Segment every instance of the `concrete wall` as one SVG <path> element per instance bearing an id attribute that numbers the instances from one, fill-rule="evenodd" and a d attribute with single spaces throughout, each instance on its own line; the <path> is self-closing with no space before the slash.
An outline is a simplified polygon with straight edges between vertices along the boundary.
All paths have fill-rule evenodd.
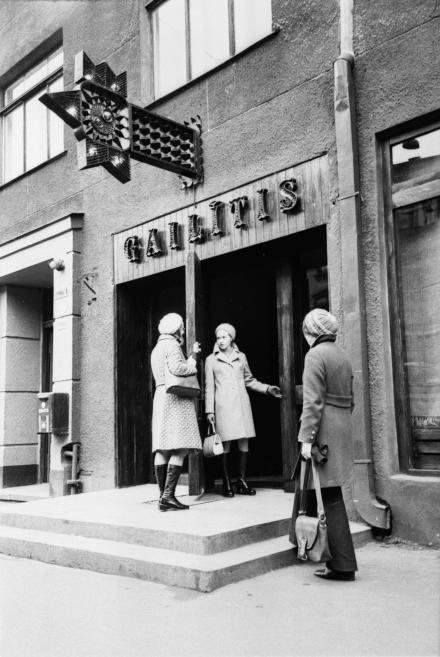
<path id="1" fill-rule="evenodd" d="M 370 3 L 359 0 L 354 3 L 355 36 L 354 45 L 356 58 L 355 74 L 360 152 L 364 265 L 368 338 L 369 374 L 371 405 L 371 423 L 378 494 L 392 504 L 395 532 L 399 535 L 415 540 L 440 544 L 438 499 L 440 494 L 440 478 L 402 475 L 399 471 L 391 363 L 391 341 L 388 305 L 393 302 L 387 296 L 386 261 L 383 221 L 381 217 L 382 194 L 377 176 L 376 134 L 440 108 L 440 70 L 436 63 L 439 55 L 438 40 L 440 25 L 440 6 L 432 0 L 422 0 L 416 3 L 404 0 L 390 2 L 386 0 Z"/>

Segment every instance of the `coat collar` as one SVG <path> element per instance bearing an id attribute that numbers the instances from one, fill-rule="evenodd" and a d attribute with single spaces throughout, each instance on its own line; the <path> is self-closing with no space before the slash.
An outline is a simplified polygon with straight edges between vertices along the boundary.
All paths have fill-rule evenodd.
<path id="1" fill-rule="evenodd" d="M 161 334 L 158 339 L 158 343 L 159 341 L 168 340 L 174 340 L 178 342 L 177 338 L 173 335 L 169 334 Z"/>
<path id="2" fill-rule="evenodd" d="M 234 353 L 232 354 L 230 358 L 225 357 L 221 351 L 216 343 L 214 346 L 213 352 L 217 359 L 222 361 L 226 363 L 230 363 L 238 359 L 239 359 L 240 352 L 236 344 L 234 342 L 233 347 Z"/>
<path id="3" fill-rule="evenodd" d="M 312 348 L 323 342 L 335 342 L 336 340 L 336 335 L 321 335 L 314 341 L 310 348 Z"/>

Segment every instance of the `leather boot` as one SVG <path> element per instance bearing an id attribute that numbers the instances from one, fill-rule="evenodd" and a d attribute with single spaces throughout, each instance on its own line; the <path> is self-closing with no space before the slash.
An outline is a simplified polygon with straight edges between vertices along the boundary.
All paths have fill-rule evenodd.
<path id="1" fill-rule="evenodd" d="M 174 510 L 185 510 L 189 509 L 189 506 L 183 504 L 176 499 L 175 494 L 176 486 L 182 470 L 182 466 L 172 464 L 168 464 L 167 475 L 163 494 L 159 502 L 159 508 L 161 511 Z"/>
<path id="2" fill-rule="evenodd" d="M 225 497 L 234 497 L 234 492 L 232 488 L 231 482 L 229 478 L 230 477 L 225 477 L 224 479 L 223 477 L 222 495 Z"/>
<path id="3" fill-rule="evenodd" d="M 231 483 L 229 476 L 228 463 L 228 453 L 223 453 L 223 478 L 222 495 L 225 497 L 234 497 L 234 492 L 232 488 Z"/>
<path id="4" fill-rule="evenodd" d="M 237 494 L 248 495 L 253 496 L 251 495 L 256 495 L 256 490 L 250 487 L 242 476 L 241 475 L 237 478 L 236 485 L 236 490 Z"/>
<path id="5" fill-rule="evenodd" d="M 248 485 L 245 479 L 246 474 L 247 458 L 248 452 L 240 452 L 240 473 L 237 479 L 236 484 L 236 490 L 237 494 L 248 495 L 252 496 L 256 494 L 256 491 Z"/>
<path id="6" fill-rule="evenodd" d="M 162 496 L 164 491 L 167 474 L 168 463 L 164 463 L 166 464 L 154 465 L 156 479 L 159 489 L 159 501 Z"/>

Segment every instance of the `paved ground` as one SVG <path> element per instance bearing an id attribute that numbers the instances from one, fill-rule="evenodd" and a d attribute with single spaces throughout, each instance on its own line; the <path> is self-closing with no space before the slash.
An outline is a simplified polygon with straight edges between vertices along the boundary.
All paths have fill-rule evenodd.
<path id="1" fill-rule="evenodd" d="M 360 572 L 356 583 L 325 582 L 313 577 L 313 566 L 307 564 L 276 571 L 205 594 L 132 579 L 98 574 L 0 555 L 0 656 L 5 657 L 216 657 L 374 656 L 434 656 L 440 654 L 439 628 L 440 622 L 440 552 L 411 546 L 373 543 L 358 550 Z"/>

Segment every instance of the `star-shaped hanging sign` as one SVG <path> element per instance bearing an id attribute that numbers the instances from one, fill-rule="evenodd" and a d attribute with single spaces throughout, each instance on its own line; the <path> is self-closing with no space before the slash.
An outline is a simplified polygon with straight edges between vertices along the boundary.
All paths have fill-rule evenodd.
<path id="1" fill-rule="evenodd" d="M 124 183 L 130 180 L 130 159 L 133 158 L 169 170 L 195 182 L 200 182 L 202 175 L 200 129 L 200 119 L 181 124 L 127 102 L 126 97 L 127 89 L 126 72 L 116 76 L 106 62 L 95 65 L 83 51 L 75 57 L 75 90 L 43 94 L 40 100 L 72 128 L 78 141 L 78 163 L 80 170 L 101 165 L 119 180 Z"/>

